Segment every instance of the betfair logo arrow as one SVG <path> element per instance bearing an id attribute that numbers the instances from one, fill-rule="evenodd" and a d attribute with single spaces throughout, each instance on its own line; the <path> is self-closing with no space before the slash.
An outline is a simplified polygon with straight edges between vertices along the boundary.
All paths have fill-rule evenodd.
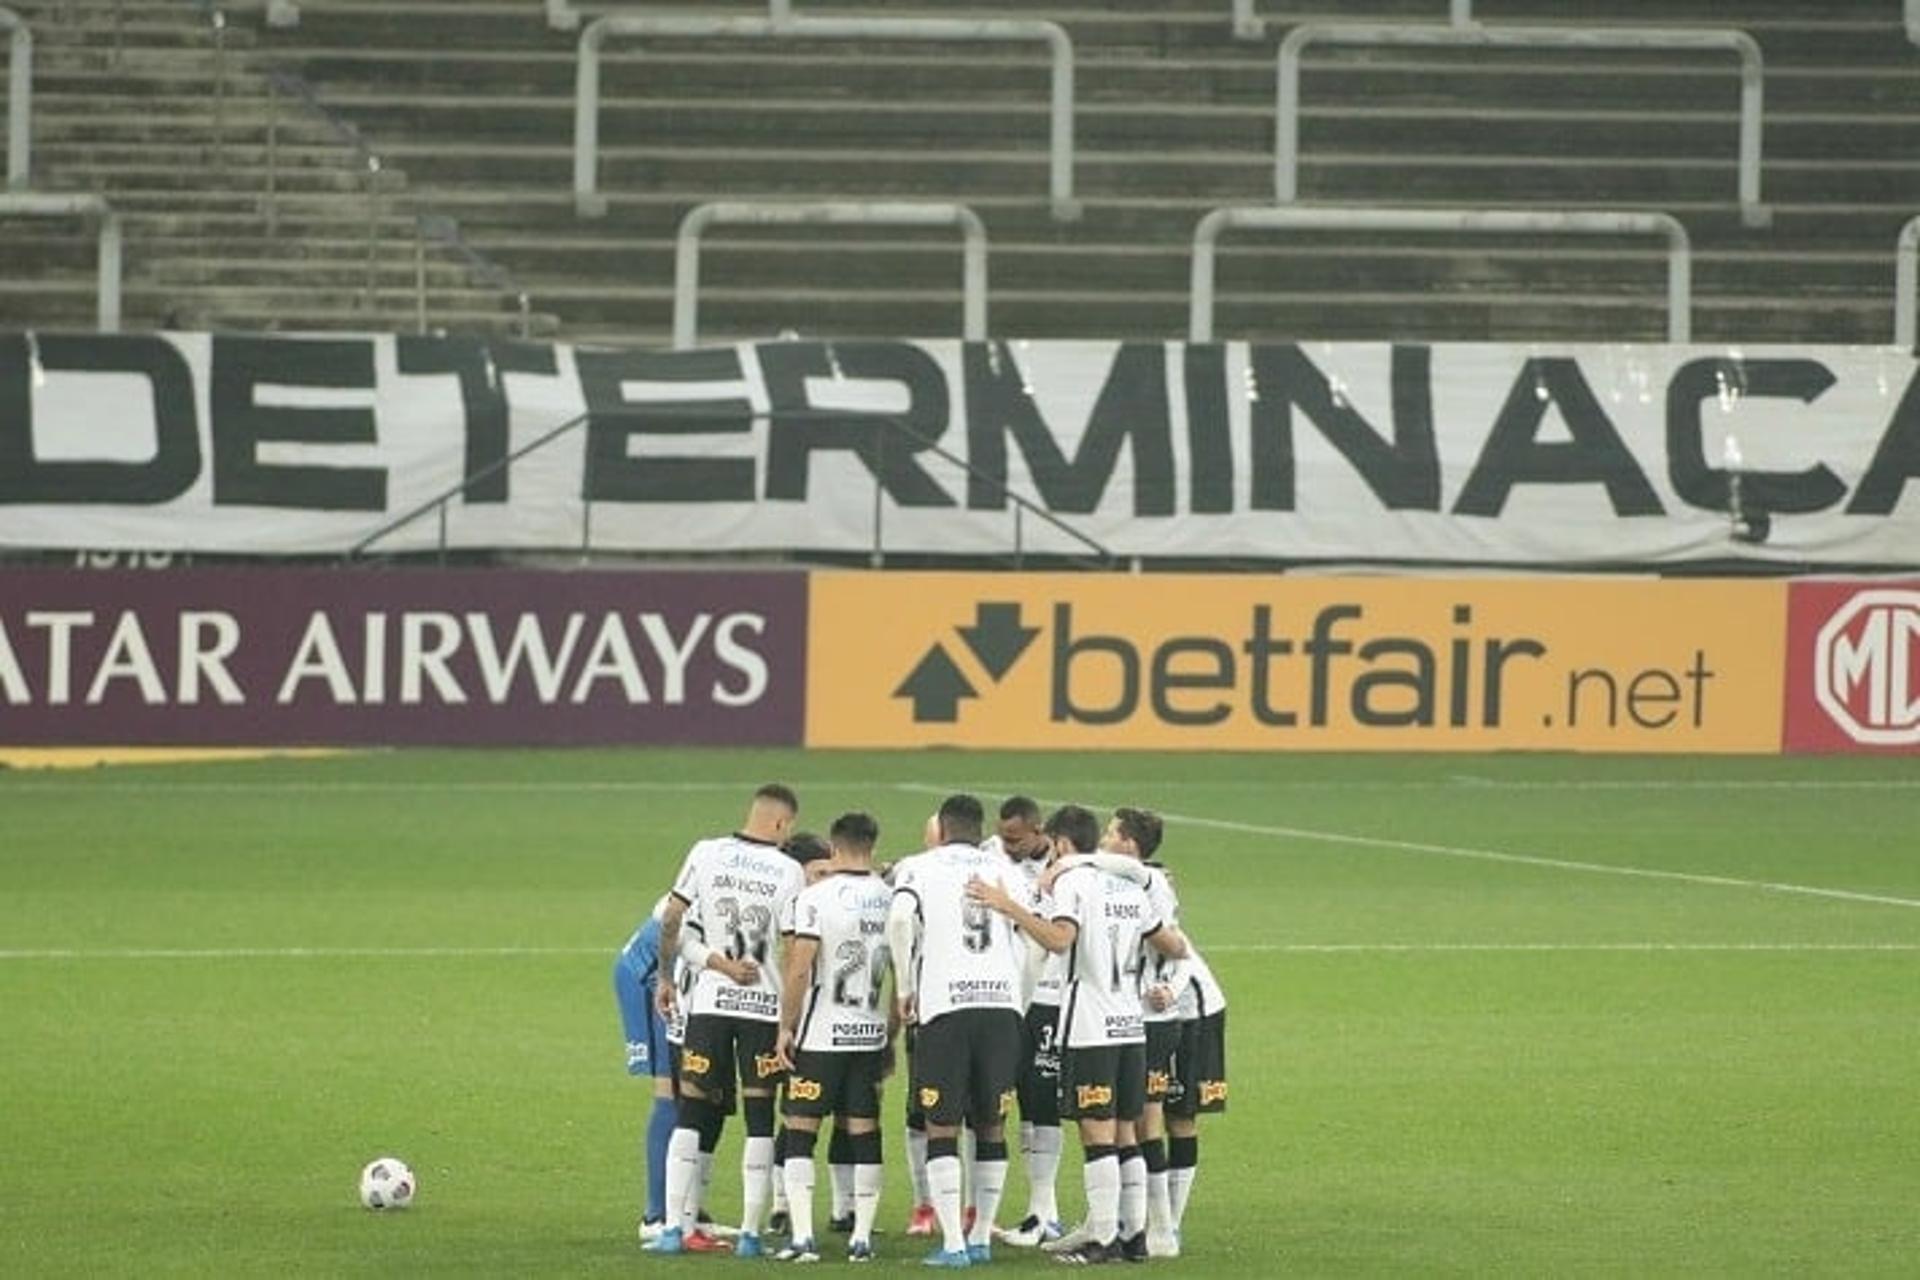
<path id="1" fill-rule="evenodd" d="M 993 680 L 997 682 L 1010 670 L 1038 634 L 1039 629 L 1023 626 L 1019 603 L 983 602 L 976 606 L 976 619 L 973 626 L 960 628 L 959 635 Z"/>
<path id="2" fill-rule="evenodd" d="M 1039 633 L 1039 628 L 1024 626 L 1018 602 L 978 602 L 973 625 L 957 628 L 957 635 L 991 681 L 998 683 L 1017 663 Z M 915 723 L 954 723 L 957 719 L 960 700 L 979 697 L 978 692 L 942 643 L 936 643 L 920 660 L 892 696 L 911 700 Z"/>
<path id="3" fill-rule="evenodd" d="M 978 697 L 975 690 L 941 645 L 936 644 L 922 659 L 894 693 L 894 697 L 912 699 L 914 722 L 951 723 L 956 722 L 959 700 Z"/>

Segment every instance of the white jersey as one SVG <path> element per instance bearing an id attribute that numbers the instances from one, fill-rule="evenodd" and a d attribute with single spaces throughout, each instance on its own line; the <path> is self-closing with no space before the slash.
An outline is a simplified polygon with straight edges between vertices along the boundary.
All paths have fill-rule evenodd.
<path id="1" fill-rule="evenodd" d="M 1165 925 L 1178 925 L 1179 901 L 1167 873 L 1161 866 L 1147 864 L 1148 880 L 1145 890 L 1153 915 Z M 1143 984 L 1147 989 L 1161 984 L 1172 988 L 1177 996 L 1188 985 L 1185 960 L 1166 957 L 1156 950 L 1149 949 L 1145 954 L 1146 966 Z M 1156 1010 L 1143 999 L 1143 1017 L 1148 1023 L 1175 1022 L 1181 1018 L 1177 1003 L 1171 1003 L 1163 1010 Z"/>
<path id="2" fill-rule="evenodd" d="M 1030 1004 L 1057 1009 L 1063 1000 L 1070 952 L 1048 953 L 1044 956 L 1030 999 Z M 1033 860 L 1020 866 L 1022 871 L 1032 866 L 1030 895 L 1028 902 L 1035 914 L 1048 919 L 1053 917 L 1054 899 L 1039 888 L 1039 880 L 1050 864 L 1047 860 Z"/>
<path id="3" fill-rule="evenodd" d="M 1021 1009 L 1025 945 L 1016 926 L 986 905 L 968 899 L 964 887 L 975 878 L 999 884 L 1017 899 L 1026 895 L 1024 884 L 1005 856 L 968 844 L 948 844 L 903 860 L 895 869 L 895 893 L 912 899 L 919 924 L 919 940 L 915 956 L 918 1020 L 924 1025 L 949 1012 L 965 1009 Z"/>
<path id="4" fill-rule="evenodd" d="M 1187 980 L 1181 987 L 1177 1010 L 1180 1021 L 1190 1020 L 1222 1011 L 1227 1006 L 1224 994 L 1207 962 L 1188 938 L 1188 954 L 1183 964 Z"/>
<path id="5" fill-rule="evenodd" d="M 802 1050 L 863 1051 L 882 1049 L 887 1041 L 887 1017 L 881 1002 L 890 959 L 885 933 L 892 890 L 873 872 L 846 872 L 830 874 L 800 893 L 794 903 L 794 937 L 818 942 L 809 989 L 799 1022 L 798 1045 Z"/>
<path id="6" fill-rule="evenodd" d="M 669 958 L 663 957 L 661 963 L 670 965 L 669 972 L 677 994 L 672 1010 L 665 1019 L 667 1041 L 673 1045 L 683 1045 L 684 1041 L 687 1013 L 697 974 L 681 955 L 677 953 Z M 687 908 L 682 919 L 682 939 L 690 933 L 704 940 L 704 928 L 697 906 Z M 664 910 L 666 900 L 664 896 L 657 911 Z"/>
<path id="7" fill-rule="evenodd" d="M 716 969 L 704 969 L 696 977 L 689 1014 L 716 1014 L 778 1023 L 781 979 L 774 953 L 774 936 L 791 900 L 804 885 L 803 869 L 775 845 L 736 835 L 698 842 L 688 854 L 672 894 L 701 911 L 707 945 L 733 959 L 753 959 L 760 970 L 754 984 L 738 986 Z"/>
<path id="8" fill-rule="evenodd" d="M 1162 927 L 1143 889 L 1130 881 L 1089 866 L 1077 866 L 1061 874 L 1054 884 L 1053 920 L 1074 922 L 1077 930 L 1070 954 L 1063 1020 L 1066 1048 L 1081 1048 L 1143 1042 L 1142 981 L 1144 940 Z"/>

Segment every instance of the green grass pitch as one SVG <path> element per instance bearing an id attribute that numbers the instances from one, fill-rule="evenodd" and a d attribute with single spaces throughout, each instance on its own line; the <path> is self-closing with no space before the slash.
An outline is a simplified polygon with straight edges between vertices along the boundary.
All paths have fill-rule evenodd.
<path id="1" fill-rule="evenodd" d="M 1185 1258 L 1154 1271 L 1190 1275 L 1914 1275 L 1920 1252 L 1920 773 L 1895 760 L 1067 756 L 641 752 L 401 752 L 312 760 L 0 776 L 0 1275 L 643 1275 L 740 1270 L 731 1258 L 650 1259 L 635 1244 L 647 1086 L 626 1076 L 608 973 L 614 952 L 666 884 L 689 841 L 731 827 L 756 781 L 794 782 L 814 828 L 851 806 L 876 812 L 888 851 L 905 852 L 944 789 L 1162 808 L 1188 923 L 1230 994 L 1232 1111 L 1205 1124 Z M 360 1164 L 383 1152 L 409 1159 L 423 1179 L 417 1207 L 400 1216 L 365 1213 L 353 1194 Z M 911 1264 L 896 1088 L 890 1090 L 881 1269 Z M 737 1124 L 722 1149 L 714 1206 L 723 1219 L 738 1209 Z M 1071 1145 L 1060 1183 L 1070 1217 L 1082 1202 Z M 1052 1264 L 1002 1249 L 996 1268 L 1034 1273 Z M 1025 1204 L 1016 1171 L 1002 1221 Z"/>

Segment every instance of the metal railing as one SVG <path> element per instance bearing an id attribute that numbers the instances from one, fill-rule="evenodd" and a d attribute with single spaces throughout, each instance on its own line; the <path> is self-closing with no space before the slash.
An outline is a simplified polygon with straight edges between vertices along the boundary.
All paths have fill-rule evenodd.
<path id="1" fill-rule="evenodd" d="M 1080 531 L 1043 506 L 1013 491 L 1005 479 L 979 468 L 895 414 L 859 410 L 775 409 L 750 411 L 756 421 L 777 417 L 786 421 L 865 421 L 889 431 L 876 437 L 870 564 L 881 568 L 885 558 L 885 483 L 888 433 L 900 435 L 913 444 L 913 452 L 934 456 L 960 469 L 972 479 L 985 483 L 1014 507 L 1012 556 L 1016 567 L 1023 566 L 1027 554 L 1025 521 L 1030 515 L 1085 550 L 1085 556 L 1105 569 L 1121 564 L 1120 557 L 1091 536 Z M 376 543 L 432 514 L 437 520 L 436 554 L 444 562 L 448 551 L 448 505 L 471 487 L 594 420 L 667 412 L 682 420 L 738 421 L 736 411 L 675 405 L 670 408 L 595 409 L 578 414 L 381 525 L 352 545 L 342 556 L 348 563 L 362 558 Z M 582 472 L 580 553 L 583 560 L 593 553 L 591 473 Z M 585 467 L 592 468 L 591 450 L 584 453 Z"/>
<path id="2" fill-rule="evenodd" d="M 460 260 L 475 279 L 485 286 L 514 298 L 518 312 L 520 338 L 531 338 L 532 326 L 531 298 L 507 269 L 474 247 L 466 240 L 457 219 L 447 215 L 421 213 L 414 218 L 416 325 L 418 333 L 428 333 L 429 323 L 426 277 L 427 246 L 431 243 L 440 246 Z"/>
<path id="3" fill-rule="evenodd" d="M 12 9 L 0 7 L 0 28 L 9 31 L 9 78 L 7 146 L 7 188 L 11 191 L 23 191 L 31 185 L 33 42 L 31 30 L 25 19 Z"/>
<path id="4" fill-rule="evenodd" d="M 278 67 L 267 70 L 268 98 L 266 195 L 262 206 L 269 236 L 278 235 L 282 101 L 291 99 L 353 153 L 365 185 L 366 252 L 362 305 L 370 311 L 375 302 L 381 245 L 382 175 L 393 172 L 369 144 L 359 129 L 324 103 L 311 83 L 292 69 Z M 414 217 L 412 228 L 416 323 L 420 333 L 428 330 L 426 251 L 430 243 L 445 247 L 467 265 L 481 283 L 517 300 L 522 337 L 531 331 L 531 299 L 507 269 L 469 245 L 454 218 L 421 212 Z"/>
<path id="5" fill-rule="evenodd" d="M 1241 39 L 1261 39 L 1266 35 L 1266 24 L 1256 15 L 1255 0 L 1232 0 L 1232 26 L 1235 37 Z M 1473 22 L 1473 0 L 1449 0 L 1449 22 L 1455 26 L 1464 26 Z M 549 0 L 549 5 L 556 3 L 564 4 L 568 0 Z M 1920 5 L 1920 0 L 1908 0 L 1909 5 Z"/>
<path id="6" fill-rule="evenodd" d="M 97 328 L 102 333 L 117 333 L 121 327 L 122 305 L 122 231 L 116 211 L 99 195 L 72 194 L 8 193 L 0 196 L 0 217 L 19 216 L 55 218 L 80 217 L 96 221 L 97 253 Z"/>
<path id="7" fill-rule="evenodd" d="M 1048 45 L 1051 58 L 1049 193 L 1054 218 L 1065 221 L 1079 217 L 1080 207 L 1074 198 L 1074 50 L 1066 31 L 1056 23 L 1036 20 L 846 17 L 728 18 L 662 15 L 605 16 L 587 24 L 579 39 L 575 101 L 574 184 L 576 210 L 583 218 L 604 216 L 608 202 L 598 191 L 600 66 L 604 42 L 612 36 L 790 40 L 976 42 L 1039 42 Z"/>
<path id="8" fill-rule="evenodd" d="M 1904 224 L 1897 238 L 1896 258 L 1894 344 L 1904 350 L 1914 351 L 1919 327 L 1916 321 L 1916 312 L 1920 307 L 1915 295 L 1920 289 L 1920 215 Z"/>
<path id="9" fill-rule="evenodd" d="M 1278 57 L 1275 165 L 1275 199 L 1284 205 L 1298 199 L 1301 56 L 1310 45 L 1522 48 L 1628 51 L 1636 50 L 1731 51 L 1739 57 L 1741 84 L 1738 174 L 1739 198 L 1743 223 L 1763 227 L 1771 220 L 1761 198 L 1763 91 L 1763 61 L 1758 43 L 1745 32 L 1729 29 L 1629 29 L 1533 27 L 1489 27 L 1474 23 L 1453 25 L 1330 24 L 1310 23 L 1294 27 L 1281 44 Z"/>
<path id="10" fill-rule="evenodd" d="M 1390 231 L 1405 232 L 1589 234 L 1600 235 L 1659 234 L 1668 240 L 1668 342 L 1680 344 L 1691 340 L 1691 247 L 1686 229 L 1672 216 L 1659 213 L 1627 212 L 1395 209 L 1371 207 L 1292 207 L 1244 206 L 1214 209 L 1197 223 L 1192 247 L 1189 338 L 1193 343 L 1214 341 L 1215 253 L 1218 238 L 1225 229 Z"/>
<path id="11" fill-rule="evenodd" d="M 982 220 L 968 207 L 956 204 L 868 203 L 842 202 L 779 204 L 756 202 L 717 202 L 697 206 L 682 220 L 676 240 L 673 340 L 676 349 L 689 349 L 697 344 L 699 283 L 703 233 L 712 225 L 757 225 L 959 226 L 963 234 L 963 337 L 969 341 L 985 340 L 987 329 L 987 276 L 988 238 Z"/>

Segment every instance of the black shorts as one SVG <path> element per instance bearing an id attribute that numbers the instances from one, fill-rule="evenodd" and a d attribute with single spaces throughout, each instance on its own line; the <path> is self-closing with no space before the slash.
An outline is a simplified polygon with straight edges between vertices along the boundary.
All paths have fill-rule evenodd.
<path id="1" fill-rule="evenodd" d="M 912 1099 L 934 1125 L 959 1126 L 963 1121 L 977 1129 L 1000 1123 L 1012 1108 L 1020 1075 L 1023 1032 L 1019 1013 L 1011 1008 L 953 1010 L 919 1026 L 913 1057 Z"/>
<path id="2" fill-rule="evenodd" d="M 1180 1036 L 1175 1052 L 1172 1086 L 1165 1103 L 1167 1114 L 1189 1118 L 1202 1113 L 1211 1114 L 1225 1111 L 1228 1092 L 1225 1043 L 1225 1009 L 1204 1016 L 1179 1022 Z"/>
<path id="3" fill-rule="evenodd" d="M 1043 1126 L 1060 1125 L 1059 1100 L 1060 1051 L 1058 1043 L 1059 1005 L 1036 1004 L 1029 1007 L 1025 1021 L 1026 1037 L 1023 1046 L 1023 1068 L 1018 1087 L 1020 1114 L 1025 1122 Z"/>
<path id="4" fill-rule="evenodd" d="M 696 1014 L 689 1017 L 680 1058 L 681 1082 L 695 1086 L 708 1096 L 732 1095 L 736 1074 L 742 1089 L 753 1088 L 773 1089 L 782 1077 L 775 1055 L 778 1028 L 776 1023 L 716 1014 Z"/>
<path id="5" fill-rule="evenodd" d="M 842 1118 L 878 1119 L 880 1104 L 880 1083 L 885 1051 L 839 1051 L 801 1050 L 795 1054 L 795 1068 L 786 1077 L 784 1115 L 819 1119 L 834 1113 Z"/>
<path id="6" fill-rule="evenodd" d="M 1176 1020 L 1146 1022 L 1145 1065 L 1145 1099 L 1148 1104 L 1166 1103 L 1173 1091 L 1173 1064 L 1181 1034 L 1182 1023 Z"/>
<path id="7" fill-rule="evenodd" d="M 1145 1045 L 1138 1042 L 1081 1048 L 1068 1047 L 1063 1054 L 1059 1096 L 1061 1115 L 1067 1118 L 1137 1120 L 1143 1111 L 1145 1086 Z"/>
<path id="8" fill-rule="evenodd" d="M 723 1115 L 732 1115 L 736 1108 L 738 1089 L 728 1088 L 722 1090 L 716 1082 L 712 1087 L 703 1087 L 704 1099 Z M 682 1063 L 683 1045 L 675 1043 L 669 1045 L 675 1096 L 679 1096 L 682 1077 Z"/>
<path id="9" fill-rule="evenodd" d="M 918 1102 L 918 1091 L 910 1087 L 906 1102 L 905 1123 L 907 1128 L 919 1131 L 925 1128 L 925 1115 Z M 910 1082 L 914 1079 L 914 1072 L 916 1037 L 917 1026 L 910 1024 L 901 1029 L 907 1070 L 907 1077 Z"/>

